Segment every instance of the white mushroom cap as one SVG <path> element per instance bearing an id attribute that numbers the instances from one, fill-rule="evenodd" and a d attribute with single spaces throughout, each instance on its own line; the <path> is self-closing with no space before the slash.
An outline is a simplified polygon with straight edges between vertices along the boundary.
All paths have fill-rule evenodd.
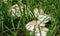
<path id="1" fill-rule="evenodd" d="M 34 27 L 36 23 L 36 21 L 34 20 L 26 24 L 26 29 L 30 31 L 34 31 Z"/>
<path id="2" fill-rule="evenodd" d="M 10 10 L 12 14 L 12 16 L 16 16 L 15 15 L 18 17 L 20 17 L 20 15 L 22 13 L 20 13 L 18 4 L 14 4 L 16 5 L 11 6 Z"/>
<path id="3" fill-rule="evenodd" d="M 32 31 L 34 30 L 34 25 L 31 25 L 27 26 L 28 25 L 27 23 L 26 27 L 27 30 Z"/>
<path id="4" fill-rule="evenodd" d="M 46 36 L 47 32 L 43 31 L 42 30 L 40 34 L 40 32 L 35 33 L 35 36 L 40 36 L 41 35 L 42 36 Z"/>
<path id="5" fill-rule="evenodd" d="M 35 8 L 34 11 L 34 13 L 37 13 L 38 12 L 38 8 Z"/>
<path id="6" fill-rule="evenodd" d="M 49 29 L 45 27 L 40 27 L 40 30 L 43 31 L 47 32 Z"/>
<path id="7" fill-rule="evenodd" d="M 41 35 L 44 36 L 46 36 L 47 32 L 43 31 L 41 31 Z"/>
<path id="8" fill-rule="evenodd" d="M 39 31 L 39 29 L 36 29 L 35 36 L 41 36 L 39 35 L 44 36 L 46 36 L 47 32 L 48 31 L 44 30 Z"/>
<path id="9" fill-rule="evenodd" d="M 39 16 L 39 12 L 38 8 L 34 8 L 34 13 L 35 17 L 38 17 Z"/>

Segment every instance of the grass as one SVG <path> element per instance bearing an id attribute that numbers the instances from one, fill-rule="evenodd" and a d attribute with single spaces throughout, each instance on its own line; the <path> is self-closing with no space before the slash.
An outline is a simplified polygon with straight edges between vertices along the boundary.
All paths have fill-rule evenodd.
<path id="1" fill-rule="evenodd" d="M 33 21 L 31 20 L 36 19 L 32 13 L 33 13 L 33 10 L 36 6 L 38 8 L 42 8 L 44 11 L 44 13 L 49 14 L 51 14 L 52 18 L 51 20 L 51 24 L 49 28 L 51 29 L 49 30 L 47 36 L 60 36 L 59 33 L 60 35 L 60 31 L 59 27 L 60 23 L 59 24 L 60 20 L 60 3 L 59 5 L 60 1 L 60 0 L 17 0 L 19 1 L 15 0 L 11 0 L 13 1 L 8 0 L 8 2 L 7 3 L 3 3 L 2 0 L 0 0 L 0 33 L 1 31 L 0 35 L 3 36 L 18 36 L 16 35 L 24 36 L 29 36 L 30 35 L 28 29 L 27 31 L 25 27 L 26 23 L 30 22 L 28 21 Z M 28 6 L 22 10 L 24 11 L 21 11 L 21 15 L 20 18 L 15 17 L 11 16 L 11 14 L 9 10 L 9 8 L 13 5 L 16 4 L 20 5 L 19 6 L 23 4 L 26 4 Z M 31 14 L 29 11 L 30 9 L 32 12 Z M 25 14 L 25 12 L 28 13 L 29 14 Z M 25 9 L 26 9 L 26 10 L 25 11 Z M 29 10 L 28 11 L 28 9 L 29 9 Z M 26 12 L 26 11 L 27 11 L 28 12 Z M 25 35 L 25 34 L 26 34 L 27 35 Z"/>

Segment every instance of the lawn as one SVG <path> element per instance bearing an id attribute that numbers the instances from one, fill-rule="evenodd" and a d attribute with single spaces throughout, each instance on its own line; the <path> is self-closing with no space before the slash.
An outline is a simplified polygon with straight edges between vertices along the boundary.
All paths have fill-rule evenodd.
<path id="1" fill-rule="evenodd" d="M 26 25 L 29 21 L 32 21 L 32 20 L 37 20 L 37 18 L 34 16 L 34 13 L 33 13 L 34 11 L 33 10 L 34 10 L 34 8 L 37 8 L 40 9 L 40 8 L 43 9 L 44 13 L 48 15 L 50 14 L 51 17 L 51 22 L 49 23 L 50 25 L 48 27 L 49 28 L 49 31 L 47 32 L 47 36 L 60 36 L 60 0 L 0 0 L 0 34 L 1 36 L 30 36 L 30 34 L 29 33 L 30 31 L 27 30 L 26 27 L 25 27 Z M 18 5 L 18 7 L 13 7 L 15 9 L 16 12 L 15 13 L 13 13 L 13 15 L 12 14 L 11 8 L 13 11 L 12 6 L 13 6 L 17 4 Z M 18 8 L 16 9 L 16 8 Z M 18 9 L 18 11 L 17 10 Z M 13 12 L 14 12 L 14 11 Z M 17 14 L 16 14 L 17 13 Z"/>

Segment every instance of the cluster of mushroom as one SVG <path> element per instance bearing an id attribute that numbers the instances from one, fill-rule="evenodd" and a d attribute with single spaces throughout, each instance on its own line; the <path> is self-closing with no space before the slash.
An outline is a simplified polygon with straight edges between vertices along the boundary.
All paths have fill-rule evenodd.
<path id="1" fill-rule="evenodd" d="M 49 15 L 45 14 L 43 10 L 42 9 L 34 8 L 34 14 L 36 18 L 37 16 L 38 20 L 32 20 L 32 21 L 27 23 L 26 25 L 26 29 L 31 32 L 30 33 L 32 36 L 32 33 L 34 30 L 35 27 L 35 36 L 46 36 L 47 32 L 47 31 L 50 29 L 45 27 L 45 23 L 49 22 L 49 21 L 51 18 Z M 20 10 L 19 8 L 21 7 L 22 10 L 24 7 L 25 6 L 21 6 L 19 7 L 16 3 L 15 5 L 13 5 L 10 9 L 12 13 L 12 17 L 13 16 L 17 15 L 15 16 L 20 17 L 20 13 L 21 15 Z"/>
<path id="2" fill-rule="evenodd" d="M 50 29 L 45 27 L 45 23 L 50 22 L 48 21 L 52 18 L 50 16 L 44 13 L 42 9 L 38 10 L 36 7 L 34 10 L 34 14 L 36 18 L 37 16 L 38 20 L 33 20 L 27 23 L 26 26 L 26 28 L 29 32 L 30 30 L 30 35 L 33 35 L 33 31 L 35 31 L 35 36 L 46 36 L 47 32 L 47 31 Z"/>
<path id="3" fill-rule="evenodd" d="M 50 22 L 48 21 L 52 18 L 50 16 L 44 13 L 42 9 L 39 9 L 35 8 L 34 10 L 34 14 L 36 18 L 37 16 L 38 20 L 32 20 L 32 21 L 27 23 L 26 25 L 26 29 L 31 32 L 30 33 L 32 36 L 32 32 L 34 31 L 35 28 L 35 36 L 46 36 L 47 32 L 47 31 L 50 29 L 45 27 L 45 23 Z M 20 10 L 19 8 L 21 7 L 21 9 L 25 7 L 21 6 L 20 7 L 16 4 L 14 5 L 10 8 L 10 12 L 11 11 L 13 16 L 17 15 L 15 16 L 20 17 L 20 13 L 21 15 Z M 7 0 L 3 0 L 4 3 L 7 3 Z"/>

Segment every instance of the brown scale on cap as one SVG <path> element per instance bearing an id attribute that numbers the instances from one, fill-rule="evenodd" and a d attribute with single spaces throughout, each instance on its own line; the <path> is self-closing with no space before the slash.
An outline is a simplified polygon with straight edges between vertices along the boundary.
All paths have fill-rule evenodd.
<path id="1" fill-rule="evenodd" d="M 34 20 L 26 24 L 30 24 L 27 26 L 32 25 L 36 24 L 36 22 L 38 21 Z"/>

